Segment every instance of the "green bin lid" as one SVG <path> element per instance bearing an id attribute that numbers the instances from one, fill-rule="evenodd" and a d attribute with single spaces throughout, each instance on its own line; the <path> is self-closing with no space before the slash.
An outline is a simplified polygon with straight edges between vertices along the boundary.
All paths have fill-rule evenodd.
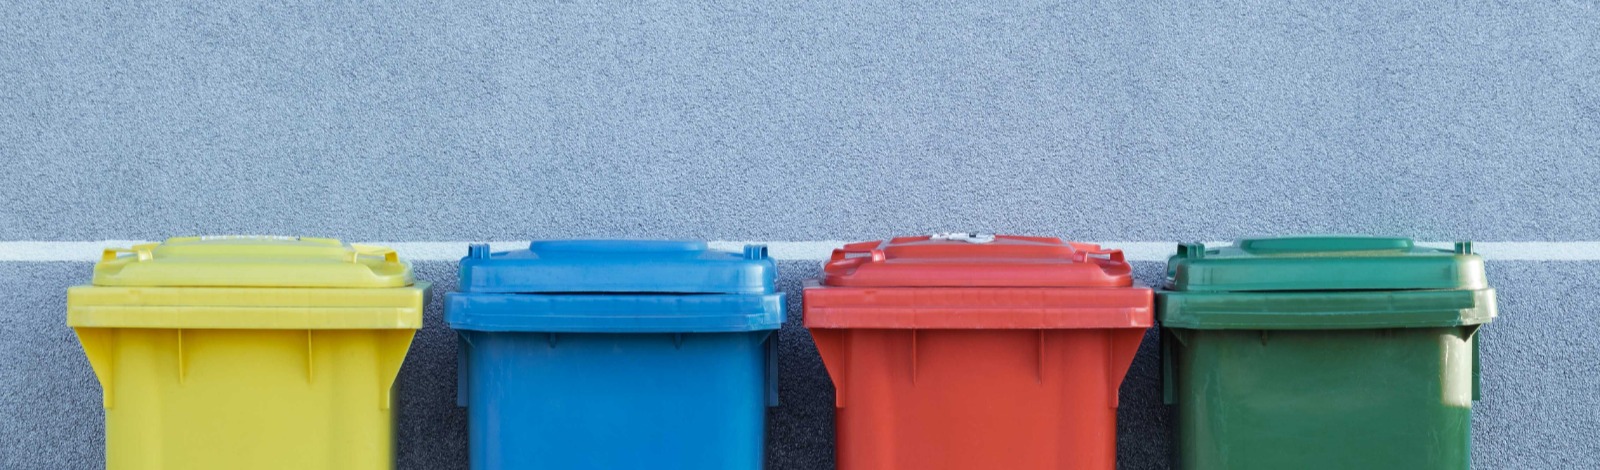
<path id="1" fill-rule="evenodd" d="M 1168 287 L 1157 292 L 1158 316 L 1164 327 L 1199 329 L 1323 329 L 1458 326 L 1484 324 L 1495 317 L 1494 291 L 1487 286 L 1482 258 L 1472 253 L 1470 242 L 1458 242 L 1451 248 L 1419 247 L 1409 238 L 1353 236 L 1301 236 L 1239 240 L 1228 247 L 1208 248 L 1200 244 L 1182 244 L 1168 262 Z"/>
<path id="2" fill-rule="evenodd" d="M 1481 289 L 1487 287 L 1482 257 L 1471 253 L 1471 242 L 1457 242 L 1453 248 L 1418 247 L 1410 238 L 1355 236 L 1298 236 L 1288 237 L 1243 239 L 1228 247 L 1208 248 L 1201 244 L 1181 244 L 1168 263 L 1168 289 L 1176 291 L 1232 292 L 1279 291 L 1458 289 Z"/>

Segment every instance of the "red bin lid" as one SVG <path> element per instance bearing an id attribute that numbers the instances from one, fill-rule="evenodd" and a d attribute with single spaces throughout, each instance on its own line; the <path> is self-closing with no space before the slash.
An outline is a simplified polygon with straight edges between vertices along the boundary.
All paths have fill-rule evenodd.
<path id="1" fill-rule="evenodd" d="M 889 287 L 1124 287 L 1133 285 L 1131 269 L 1120 250 L 1106 250 L 1095 244 L 1065 242 L 1057 238 L 959 233 L 895 238 L 890 240 L 853 243 L 835 250 L 825 266 L 822 284 L 830 286 Z"/>
<path id="2" fill-rule="evenodd" d="M 890 240 L 853 243 L 836 250 L 824 266 L 824 277 L 804 289 L 804 322 L 810 328 L 947 329 L 1027 329 L 1146 328 L 1152 325 L 1152 290 L 1134 285 L 1131 269 L 1120 250 L 1105 249 L 1093 244 L 1066 242 L 1057 238 L 959 233 L 895 238 Z"/>

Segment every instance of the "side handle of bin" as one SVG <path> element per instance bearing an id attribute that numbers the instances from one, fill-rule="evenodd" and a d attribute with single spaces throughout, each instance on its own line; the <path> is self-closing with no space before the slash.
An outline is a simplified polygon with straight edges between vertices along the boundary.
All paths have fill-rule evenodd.
<path id="1" fill-rule="evenodd" d="M 1478 333 L 1480 329 L 1481 325 L 1470 325 L 1467 330 L 1466 333 L 1470 342 L 1472 367 L 1471 372 L 1471 378 L 1472 382 L 1471 391 L 1471 399 L 1478 402 L 1481 398 L 1481 372 L 1480 343 Z"/>
<path id="2" fill-rule="evenodd" d="M 1113 408 L 1117 408 L 1120 404 L 1120 390 L 1123 383 L 1141 345 L 1149 332 L 1147 328 L 1106 329 L 1106 337 L 1110 344 L 1110 356 L 1107 370 L 1108 376 L 1108 405 Z M 1042 349 L 1044 342 L 1044 335 L 1042 330 L 1040 344 Z"/>
<path id="3" fill-rule="evenodd" d="M 391 409 L 394 405 L 393 391 L 405 358 L 414 339 L 416 330 L 406 329 L 392 329 L 379 332 L 380 364 L 380 408 L 386 410 Z"/>
<path id="4" fill-rule="evenodd" d="M 465 408 L 469 406 L 470 385 L 471 381 L 469 376 L 470 366 L 470 353 L 471 345 L 466 331 L 457 331 L 457 379 L 456 403 L 458 407 Z"/>
<path id="5" fill-rule="evenodd" d="M 1174 363 L 1176 351 L 1172 343 L 1178 340 L 1177 333 L 1170 329 L 1162 327 L 1158 336 L 1159 350 L 1161 365 L 1162 394 L 1163 404 L 1168 405 L 1176 405 L 1176 395 Z"/>
<path id="6" fill-rule="evenodd" d="M 767 407 L 773 407 L 779 406 L 779 365 L 778 361 L 780 333 L 774 329 L 769 335 L 766 341 L 767 345 L 766 362 L 767 400 Z"/>
<path id="7" fill-rule="evenodd" d="M 849 395 L 845 387 L 849 385 L 845 379 L 848 375 L 850 351 L 853 340 L 853 331 L 845 329 L 833 329 L 820 328 L 810 329 L 810 333 L 834 390 L 836 408 L 844 408 L 845 397 Z"/>
<path id="8" fill-rule="evenodd" d="M 114 402 L 114 391 L 113 387 L 115 370 L 114 363 L 114 342 L 112 329 L 104 328 L 74 328 L 93 371 L 99 381 L 102 388 L 103 408 L 108 410 L 113 408 Z"/>

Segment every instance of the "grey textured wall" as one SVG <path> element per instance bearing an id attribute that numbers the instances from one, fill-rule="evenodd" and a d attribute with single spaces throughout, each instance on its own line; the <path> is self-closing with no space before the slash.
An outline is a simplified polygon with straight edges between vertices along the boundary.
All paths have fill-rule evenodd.
<path id="1" fill-rule="evenodd" d="M 0 13 L 0 240 L 148 239 L 195 233 L 307 234 L 359 240 L 495 240 L 584 236 L 784 240 L 860 239 L 967 228 L 1102 240 L 1164 241 L 1303 232 L 1358 232 L 1488 241 L 1600 240 L 1600 3 L 1577 0 L 1544 2 L 1216 1 L 1171 6 L 1149 2 L 805 2 L 790 7 L 763 2 L 119 2 L 22 0 Z M 1489 265 L 1502 302 L 1502 318 L 1484 331 L 1485 400 L 1478 404 L 1475 457 L 1478 468 L 1597 468 L 1600 454 L 1587 437 L 1600 433 L 1600 339 L 1592 325 L 1597 262 L 1496 262 Z M 0 468 L 95 468 L 102 455 L 96 385 L 63 319 L 63 288 L 87 279 L 88 263 L 6 263 L 0 270 Z M 408 469 L 452 468 L 462 462 L 462 414 L 451 405 L 454 351 L 434 309 L 406 367 L 402 459 Z M 788 328 L 784 365 L 785 406 L 774 413 L 772 463 L 779 469 L 826 468 L 832 453 L 828 383 L 802 329 Z M 1156 403 L 1153 357 L 1146 351 L 1124 389 L 1122 461 L 1124 468 L 1160 468 L 1168 454 L 1166 412 Z M 420 273 L 446 287 L 455 280 L 450 263 L 425 262 Z M 784 263 L 786 287 L 815 272 L 812 263 Z M 1144 281 L 1154 283 L 1159 264 L 1140 263 Z"/>

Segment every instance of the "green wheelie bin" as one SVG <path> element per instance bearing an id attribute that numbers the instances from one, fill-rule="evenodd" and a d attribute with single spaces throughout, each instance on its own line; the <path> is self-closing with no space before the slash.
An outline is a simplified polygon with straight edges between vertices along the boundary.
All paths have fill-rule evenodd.
<path id="1" fill-rule="evenodd" d="M 1176 407 L 1178 462 L 1186 470 L 1315 469 L 1470 469 L 1471 407 L 1479 395 L 1478 328 L 1496 317 L 1495 292 L 1487 286 L 1482 258 L 1472 253 L 1470 242 L 1456 243 L 1453 249 L 1418 247 L 1411 239 L 1387 237 L 1284 237 L 1240 240 L 1230 247 L 1208 248 L 1200 244 L 1181 244 L 1167 266 L 1168 286 L 1157 293 L 1157 314 L 1162 327 L 1164 399 Z"/>

